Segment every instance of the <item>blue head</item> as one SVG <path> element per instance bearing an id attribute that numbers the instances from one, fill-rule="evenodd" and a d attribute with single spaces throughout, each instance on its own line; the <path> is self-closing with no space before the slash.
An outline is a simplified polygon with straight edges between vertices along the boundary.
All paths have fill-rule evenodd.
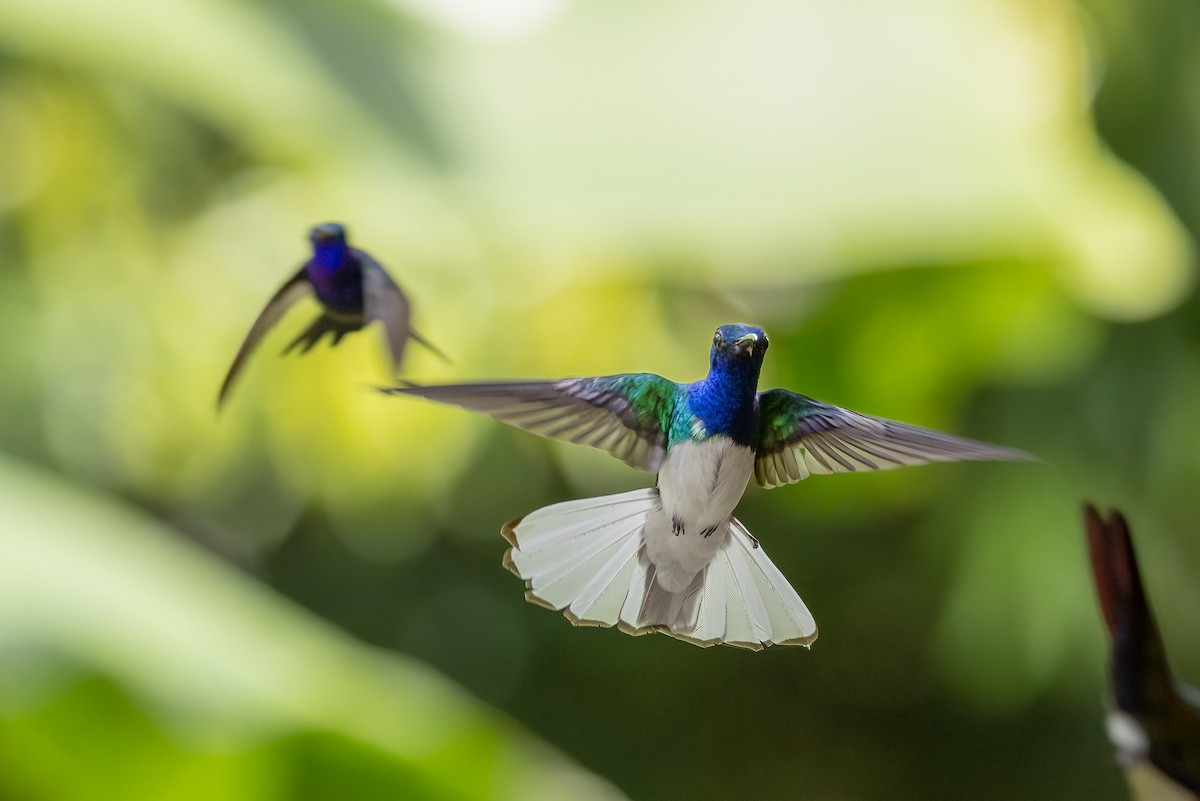
<path id="1" fill-rule="evenodd" d="M 313 248 L 314 260 L 323 267 L 336 267 L 342 264 L 349 251 L 346 239 L 346 233 L 342 224 L 330 222 L 317 225 L 311 228 L 309 232 L 309 239 Z"/>
<path id="2" fill-rule="evenodd" d="M 753 444 L 758 421 L 754 412 L 758 381 L 765 353 L 769 344 L 765 333 L 761 328 L 744 325 L 725 325 L 716 330 L 711 351 L 710 371 L 705 378 L 689 387 L 688 402 L 690 408 L 704 423 L 706 431 L 710 434 L 726 434 L 741 444 L 749 445 Z"/>
<path id="3" fill-rule="evenodd" d="M 746 383 L 752 388 L 756 388 L 763 361 L 769 342 L 765 332 L 760 327 L 739 324 L 721 326 L 715 333 L 710 358 L 710 377 L 719 374 L 727 379 L 739 384 Z"/>

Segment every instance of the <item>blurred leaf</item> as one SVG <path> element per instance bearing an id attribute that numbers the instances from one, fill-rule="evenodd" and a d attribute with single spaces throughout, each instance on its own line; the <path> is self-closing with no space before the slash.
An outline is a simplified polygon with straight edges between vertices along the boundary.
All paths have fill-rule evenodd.
<path id="1" fill-rule="evenodd" d="M 108 679 L 24 686 L 0 675 L 0 764 L 10 762 L 17 779 L 0 775 L 0 782 L 51 782 L 65 798 L 96 798 L 87 788 L 110 787 L 114 798 L 326 798 L 323 788 L 346 787 L 349 798 L 367 798 L 386 789 L 394 797 L 462 799 L 617 798 L 615 790 L 575 769 L 520 729 L 413 661 L 372 651 L 290 607 L 110 501 L 89 497 L 4 461 L 0 465 L 0 638 L 4 649 Z M 270 753 L 264 764 L 243 762 L 254 751 Z M 205 775 L 205 783 L 189 787 L 185 775 Z M 277 790 L 250 792 L 261 781 Z"/>
<path id="2" fill-rule="evenodd" d="M 346 794 L 477 798 L 500 769 L 533 771 L 555 797 L 572 797 L 575 768 L 537 754 L 507 760 L 501 744 L 528 740 L 406 661 L 375 656 L 164 538 L 186 532 L 358 638 L 418 655 L 642 798 L 820 798 L 1107 798 L 1121 795 L 1100 722 L 1102 635 L 1084 577 L 1076 516 L 1079 495 L 1123 506 L 1143 523 L 1145 565 L 1164 610 L 1192 602 L 1200 560 L 1193 497 L 1200 466 L 1200 303 L 1191 292 L 1199 192 L 1196 4 L 1187 0 L 1083 0 L 1092 17 L 1067 0 L 799 2 L 536 0 L 171 1 L 7 0 L 0 16 L 0 451 L 152 512 L 159 528 L 27 475 L 1 491 L 0 531 L 0 620 L 14 646 L 0 650 L 0 786 L 17 800 L 177 794 L 239 799 Z M 453 357 L 448 366 L 415 349 L 404 376 L 428 381 L 652 370 L 685 381 L 703 374 L 712 327 L 737 320 L 764 324 L 773 338 L 763 380 L 866 411 L 1031 449 L 1050 465 L 954 465 L 822 479 L 770 493 L 751 490 L 739 512 L 817 614 L 823 636 L 812 653 L 734 654 L 569 627 L 560 616 L 529 608 L 499 562 L 498 524 L 539 505 L 653 482 L 594 450 L 546 444 L 457 410 L 381 397 L 369 385 L 391 381 L 377 330 L 295 359 L 275 355 L 315 311 L 296 308 L 251 364 L 225 415 L 214 417 L 212 395 L 255 312 L 305 253 L 305 227 L 339 218 L 410 292 L 417 327 Z M 1200 647 L 1183 617 L 1161 616 L 1180 674 L 1194 677 Z"/>
<path id="3" fill-rule="evenodd" d="M 276 5 L 276 12 L 282 25 L 293 27 L 305 50 L 319 60 L 324 67 L 395 140 L 406 143 L 430 164 L 444 164 L 448 158 L 439 133 L 433 130 L 408 70 L 430 46 L 411 25 L 407 25 L 394 5 L 376 0 L 355 0 L 333 4 L 319 0 L 293 1 Z"/>

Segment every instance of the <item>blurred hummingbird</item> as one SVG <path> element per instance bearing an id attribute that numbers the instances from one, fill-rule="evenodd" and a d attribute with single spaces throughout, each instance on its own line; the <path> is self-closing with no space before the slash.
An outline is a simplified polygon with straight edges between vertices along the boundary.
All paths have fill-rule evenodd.
<path id="1" fill-rule="evenodd" d="M 864 415 L 781 389 L 756 391 L 769 339 L 760 327 L 726 324 L 714 333 L 708 376 L 691 384 L 679 384 L 654 374 L 638 373 L 553 381 L 394 387 L 383 391 L 418 396 L 480 412 L 536 434 L 601 448 L 634 467 L 658 473 L 656 488 L 556 504 L 511 521 L 501 529 L 510 546 L 503 564 L 526 582 L 528 600 L 563 612 L 574 625 L 613 626 L 636 636 L 654 630 L 702 646 L 724 643 L 757 650 L 772 644 L 808 645 L 818 636 L 812 614 L 744 525 L 732 515 L 753 474 L 759 484 L 769 488 L 799 481 L 810 475 L 883 469 L 935 461 L 1028 459 L 1025 453 Z"/>
<path id="2" fill-rule="evenodd" d="M 1085 506 L 1085 519 L 1092 571 L 1102 612 L 1111 640 L 1110 684 L 1111 708 L 1106 721 L 1109 737 L 1123 766 L 1135 798 L 1141 801 L 1197 801 L 1200 797 L 1200 691 L 1176 682 L 1170 670 L 1164 646 L 1145 592 L 1125 517 L 1115 510 L 1104 520 L 1093 506 Z"/>
<path id="3" fill-rule="evenodd" d="M 337 223 L 323 223 L 310 229 L 309 236 L 314 254 L 273 296 L 259 315 L 239 348 L 219 393 L 218 408 L 222 405 L 245 361 L 260 341 L 294 304 L 312 293 L 323 307 L 323 313 L 284 350 L 285 354 L 302 344 L 301 353 L 307 352 L 327 333 L 331 333 L 334 347 L 346 334 L 359 330 L 372 321 L 379 321 L 384 325 L 394 370 L 399 368 L 409 338 L 417 341 L 445 360 L 444 355 L 409 326 L 410 308 L 408 299 L 379 263 L 364 251 L 349 246 L 344 227 Z"/>

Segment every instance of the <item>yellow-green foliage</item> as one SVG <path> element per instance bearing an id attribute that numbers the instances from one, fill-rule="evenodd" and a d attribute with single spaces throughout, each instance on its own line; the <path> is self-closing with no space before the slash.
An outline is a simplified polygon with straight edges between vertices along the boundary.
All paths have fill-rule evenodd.
<path id="1" fill-rule="evenodd" d="M 916 778 L 1021 763 L 1028 782 L 1067 771 L 982 739 L 995 715 L 1010 721 L 1048 696 L 1071 698 L 1054 710 L 1087 728 L 1100 692 L 1099 632 L 1084 575 L 1076 512 L 1079 495 L 1129 504 L 1166 609 L 1193 596 L 1200 555 L 1192 538 L 1200 465 L 1193 248 L 1186 209 L 1200 176 L 1184 163 L 1195 99 L 1168 93 L 1197 83 L 1187 25 L 1160 21 L 1132 0 L 1079 7 L 1063 0 L 793 2 L 480 1 L 2 0 L 0 37 L 0 797 L 41 799 L 602 798 L 614 792 L 413 659 L 371 651 L 240 574 L 236 565 L 370 641 L 414 652 L 640 797 L 785 798 L 893 798 Z M 521 586 L 499 572 L 499 524 L 538 505 L 652 481 L 601 454 L 542 443 L 459 411 L 371 392 L 389 379 L 380 332 L 371 329 L 301 358 L 275 356 L 317 310 L 304 304 L 265 342 L 218 419 L 214 396 L 238 343 L 264 301 L 306 255 L 306 226 L 333 218 L 388 268 L 414 301 L 414 326 L 451 356 L 449 366 L 414 347 L 404 375 L 415 380 L 565 377 L 648 370 L 684 382 L 703 374 L 713 328 L 737 320 L 763 326 L 772 338 L 762 381 L 862 411 L 1031 449 L 1052 466 L 939 466 L 881 476 L 838 476 L 747 498 L 741 513 L 814 609 L 824 634 L 811 653 L 766 654 L 758 661 L 582 630 L 521 602 Z M 944 736 L 928 749 L 907 728 L 929 709 Z M 1105 147 L 1092 117 L 1098 90 L 1107 127 L 1137 170 Z M 974 750 L 949 768 L 921 762 L 938 748 Z M 974 797 L 930 778 L 913 797 Z M 1173 646 L 1196 666 L 1200 645 L 1176 635 Z M 1098 722 L 1084 746 L 1103 760 Z M 984 721 L 964 735 L 961 708 Z"/>

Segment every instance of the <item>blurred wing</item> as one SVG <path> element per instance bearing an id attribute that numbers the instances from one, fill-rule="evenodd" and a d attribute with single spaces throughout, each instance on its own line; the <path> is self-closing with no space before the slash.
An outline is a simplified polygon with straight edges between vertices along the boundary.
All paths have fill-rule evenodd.
<path id="1" fill-rule="evenodd" d="M 542 436 L 600 448 L 636 468 L 657 472 L 664 456 L 668 429 L 679 385 L 653 374 L 623 374 L 590 378 L 573 378 L 552 382 L 527 382 L 398 387 L 383 390 L 388 393 L 414 395 L 484 413 L 510 425 Z"/>
<path id="2" fill-rule="evenodd" d="M 363 264 L 364 315 L 366 323 L 378 319 L 384 326 L 394 369 L 398 369 L 410 334 L 410 307 L 407 297 L 376 261 L 359 251 Z"/>
<path id="3" fill-rule="evenodd" d="M 1025 452 L 953 436 L 915 426 L 860 414 L 781 389 L 774 389 L 759 394 L 760 410 L 759 439 L 754 476 L 760 485 L 770 488 L 802 480 L 813 474 L 878 470 L 943 461 L 1027 460 L 1034 458 Z"/>
<path id="4" fill-rule="evenodd" d="M 260 313 L 242 343 L 234 359 L 220 390 L 217 402 L 219 411 L 245 361 L 267 333 L 283 316 L 294 305 L 313 291 L 302 266 L 299 271 L 276 292 Z"/>

